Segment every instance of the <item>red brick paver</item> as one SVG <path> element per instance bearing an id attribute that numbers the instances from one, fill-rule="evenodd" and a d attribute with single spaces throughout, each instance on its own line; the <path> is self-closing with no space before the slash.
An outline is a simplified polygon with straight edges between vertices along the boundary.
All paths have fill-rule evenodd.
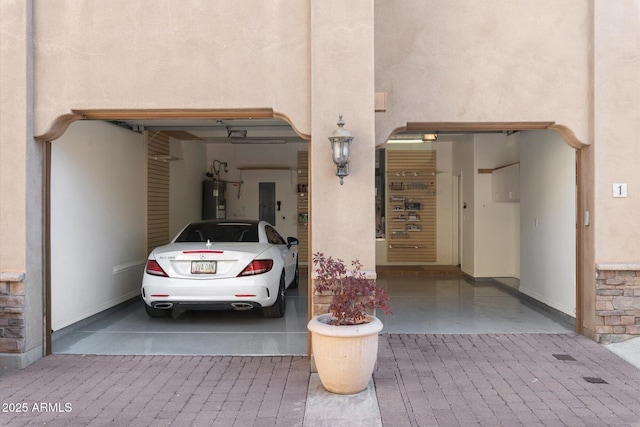
<path id="1" fill-rule="evenodd" d="M 584 336 L 568 334 L 427 335 L 394 334 L 381 336 L 378 364 L 374 377 L 381 414 L 384 426 L 612 426 L 640 426 L 640 371 L 620 358 Z M 586 382 L 585 377 L 603 379 L 607 384 Z M 570 355 L 576 360 L 559 360 L 553 355 Z"/>
<path id="2" fill-rule="evenodd" d="M 95 356 L 55 355 L 40 360 L 20 372 L 0 379 L 0 401 L 2 405 L 15 405 L 0 414 L 0 425 L 18 426 L 27 425 L 68 426 L 162 426 L 166 425 L 191 426 L 293 426 L 302 424 L 309 379 L 309 361 L 303 357 L 225 357 L 179 356 Z"/>
<path id="3" fill-rule="evenodd" d="M 640 426 L 640 371 L 588 338 L 574 334 L 419 335 L 407 334 L 383 334 L 380 338 L 379 358 L 374 378 L 383 426 Z M 54 355 L 42 359 L 23 370 L 0 378 L 0 426 L 40 425 L 55 426 L 236 426 L 243 427 L 302 426 L 310 374 L 308 357 L 117 356 Z M 588 383 L 585 378 L 602 378 L 606 383 Z M 560 360 L 553 355 L 568 355 L 576 360 Z"/>

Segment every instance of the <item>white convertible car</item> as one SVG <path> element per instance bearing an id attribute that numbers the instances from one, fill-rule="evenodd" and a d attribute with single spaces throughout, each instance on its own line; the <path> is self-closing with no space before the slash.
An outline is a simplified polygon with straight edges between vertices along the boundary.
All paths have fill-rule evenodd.
<path id="1" fill-rule="evenodd" d="M 271 225 L 264 221 L 247 221 L 213 220 L 192 223 L 186 226 L 171 243 L 155 248 L 148 257 L 142 283 L 141 291 L 147 314 L 152 317 L 166 317 L 175 308 L 202 310 L 246 310 L 261 308 L 264 316 L 272 318 L 284 316 L 285 310 L 285 292 L 287 288 L 297 288 L 299 280 L 297 238 L 290 237 L 285 241 Z"/>

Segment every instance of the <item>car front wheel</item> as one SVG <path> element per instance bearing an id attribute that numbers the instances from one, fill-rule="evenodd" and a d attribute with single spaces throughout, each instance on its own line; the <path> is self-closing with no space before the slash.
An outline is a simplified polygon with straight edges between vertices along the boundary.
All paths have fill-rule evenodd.
<path id="1" fill-rule="evenodd" d="M 271 306 L 262 308 L 263 316 L 269 318 L 279 318 L 284 316 L 286 306 L 285 291 L 286 290 L 284 274 L 282 274 L 280 280 L 279 288 L 277 297 L 275 303 Z"/>

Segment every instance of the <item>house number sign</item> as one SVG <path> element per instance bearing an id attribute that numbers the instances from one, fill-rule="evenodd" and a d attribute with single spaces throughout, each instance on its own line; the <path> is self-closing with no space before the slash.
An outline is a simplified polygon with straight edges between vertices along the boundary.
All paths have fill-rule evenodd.
<path id="1" fill-rule="evenodd" d="M 613 197 L 616 198 L 622 198 L 627 197 L 627 184 L 625 183 L 614 183 L 613 186 Z"/>

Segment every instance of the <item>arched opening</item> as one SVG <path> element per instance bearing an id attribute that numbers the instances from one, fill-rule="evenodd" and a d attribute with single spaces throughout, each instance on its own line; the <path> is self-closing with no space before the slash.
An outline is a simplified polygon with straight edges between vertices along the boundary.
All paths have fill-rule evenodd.
<path id="1" fill-rule="evenodd" d="M 465 233 L 467 230 L 463 224 L 465 215 L 464 205 L 469 202 L 465 198 L 466 191 L 464 186 L 475 180 L 482 180 L 481 189 L 488 198 L 486 202 L 491 204 L 501 203 L 503 207 L 514 204 L 509 202 L 500 202 L 493 200 L 491 193 L 491 183 L 494 171 L 499 170 L 505 165 L 509 163 L 509 151 L 504 151 L 500 147 L 503 142 L 513 145 L 513 140 L 527 139 L 532 135 L 535 139 L 543 135 L 542 140 L 549 139 L 552 146 L 557 148 L 559 145 L 563 145 L 560 137 L 550 130 L 564 129 L 550 122 L 530 123 L 526 124 L 520 123 L 476 123 L 458 124 L 408 123 L 406 127 L 396 130 L 396 134 L 400 135 L 430 132 L 437 132 L 439 136 L 438 142 L 433 144 L 449 144 L 448 153 L 445 157 L 449 162 L 445 172 L 449 174 L 447 178 L 443 181 L 440 169 L 441 163 L 436 166 L 438 183 L 445 183 L 447 195 L 447 201 L 450 205 L 448 216 L 444 216 L 449 223 L 450 236 L 446 236 L 450 243 L 447 249 L 451 257 L 444 263 L 455 266 L 459 264 L 463 273 L 476 279 L 489 279 L 494 280 L 501 277 L 514 278 L 519 282 L 515 286 L 516 290 L 520 290 L 520 268 L 518 264 L 517 273 L 512 275 L 499 273 L 494 275 L 490 268 L 488 276 L 484 274 L 482 268 L 478 268 L 474 263 L 470 269 L 465 261 L 465 250 L 469 248 L 469 240 L 464 238 Z M 73 116 L 69 123 L 80 118 L 97 121 L 101 123 L 107 122 L 121 125 L 118 127 L 129 132 L 141 131 L 152 132 L 151 135 L 162 132 L 185 138 L 185 133 L 193 132 L 198 128 L 197 124 L 203 125 L 205 120 L 230 121 L 235 120 L 237 125 L 243 120 L 251 120 L 255 125 L 260 120 L 278 120 L 277 114 L 271 112 L 261 113 L 271 118 L 261 116 L 260 118 L 248 117 L 243 112 L 241 117 L 225 118 L 224 113 L 216 112 L 212 118 L 201 117 L 209 113 L 196 112 L 198 113 L 183 112 L 184 115 L 174 113 L 182 119 L 190 121 L 179 126 L 179 119 L 173 118 L 172 113 L 163 111 L 159 113 L 157 118 L 153 118 L 153 113 L 132 111 L 122 112 L 92 112 L 88 111 Z M 575 262 L 573 269 L 573 277 L 568 279 L 573 281 L 573 293 L 576 297 L 571 301 L 575 307 L 576 329 L 580 331 L 581 319 L 581 298 L 580 238 L 580 227 L 577 231 L 573 230 L 575 242 L 570 256 Z M 472 163 L 466 167 L 468 171 L 463 171 L 461 165 L 455 166 L 453 158 L 453 147 L 457 144 L 472 146 L 477 145 L 478 153 L 486 153 L 482 158 L 484 163 Z M 580 152 L 574 150 L 576 143 L 570 143 L 571 161 L 574 167 L 572 186 L 574 193 L 569 195 L 565 194 L 564 201 L 571 199 L 576 201 L 573 207 L 580 205 L 580 185 L 576 185 L 575 176 L 580 177 L 579 160 Z M 267 166 L 260 167 L 252 166 L 237 168 L 240 174 L 230 179 L 232 186 L 242 181 L 239 177 L 259 174 L 264 172 L 273 174 L 278 173 L 279 166 L 274 164 Z M 492 246 L 491 250 L 483 250 L 482 244 L 477 244 L 472 253 L 481 253 L 485 258 L 479 262 L 494 266 L 498 258 L 497 263 L 503 263 L 504 257 L 494 253 L 499 245 Z M 494 221 L 493 228 L 487 226 L 483 235 L 474 236 L 473 241 L 475 245 L 480 240 L 505 240 L 504 236 L 500 236 L 500 239 L 494 239 L 499 235 L 486 230 L 498 230 Z M 418 266 L 423 264 L 428 265 L 443 264 L 437 257 L 435 261 L 421 262 L 414 261 L 407 263 L 400 260 L 395 261 L 396 265 L 407 265 Z M 532 223 L 534 228 L 543 228 L 547 223 L 541 220 L 543 213 L 526 221 L 526 225 Z M 530 248 L 526 243 L 516 243 L 511 242 L 512 248 L 517 248 L 518 255 L 511 254 L 510 256 L 520 258 L 524 248 Z M 295 180 L 295 190 L 298 201 L 307 201 L 299 196 L 304 196 L 307 186 L 303 192 L 297 184 L 301 181 Z M 297 226 L 307 227 L 309 210 L 306 210 L 306 220 L 300 220 L 303 216 L 297 216 Z M 308 137 L 304 136 L 300 137 L 299 132 L 289 126 L 289 129 L 301 139 L 303 144 L 308 144 Z M 240 154 L 241 149 L 235 145 L 232 150 L 235 157 L 249 159 Z M 533 206 L 544 204 L 551 199 L 541 198 L 533 201 Z M 513 219 L 509 220 L 518 226 L 518 230 L 525 229 L 519 216 L 517 224 Z M 210 136 L 212 145 L 217 142 L 212 139 L 219 138 L 225 140 L 229 136 L 220 135 L 216 136 Z M 214 160 L 222 162 L 225 158 L 215 158 L 206 154 L 207 162 Z M 558 133 L 566 140 L 566 135 L 573 135 L 569 130 L 564 130 Z M 115 265 L 119 267 L 136 267 L 125 262 Z M 402 319 L 402 310 L 397 310 L 395 319 Z M 546 304 L 550 302 L 553 309 L 559 309 L 553 306 L 553 301 L 545 301 L 543 296 L 541 303 Z M 231 187 L 232 192 L 241 192 L 241 187 Z M 553 152 L 545 154 L 550 160 L 555 158 Z M 566 309 L 560 310 L 569 315 L 573 307 Z M 550 167 L 549 171 L 564 169 L 561 164 L 560 168 Z M 571 214 L 574 221 L 577 217 L 577 209 Z M 302 326 L 298 332 L 306 334 L 306 329 Z M 403 328 L 402 332 L 415 332 L 417 331 Z M 438 219 L 442 219 L 442 213 L 437 213 Z M 536 299 L 535 292 L 526 291 L 533 294 L 532 298 Z M 539 164 L 548 166 L 547 162 L 543 161 Z M 439 257 L 442 252 L 439 247 L 437 253 Z M 566 164 L 567 158 L 565 153 L 563 160 Z M 251 158 L 262 158 L 259 154 Z M 475 159 L 476 155 L 472 154 L 469 158 Z M 466 160 L 455 160 L 460 164 Z M 510 281 L 506 280 L 506 286 L 510 286 Z M 461 159 L 465 158 L 465 155 L 457 156 Z M 564 253 L 562 258 L 566 258 L 568 253 Z M 492 213 L 484 216 L 491 218 Z M 439 227 L 442 221 L 436 221 Z M 384 274 L 379 274 L 379 278 L 383 278 Z M 47 252 L 51 257 L 51 249 Z M 509 248 L 504 253 L 509 254 Z M 293 186 L 294 179 L 290 178 Z M 392 320 L 389 327 L 394 325 Z M 549 135 L 556 135 L 555 139 Z M 549 185 L 554 184 L 552 179 Z M 281 120 L 278 125 L 283 125 Z M 389 242 L 384 242 L 385 247 Z M 47 283 L 52 283 L 50 278 Z M 223 126 L 227 132 L 227 126 Z M 471 148 L 474 154 L 475 148 Z M 492 163 L 493 159 L 498 163 Z M 475 201 L 473 207 L 477 207 Z M 236 207 L 241 211 L 242 207 Z M 562 217 L 566 220 L 566 214 Z M 498 162 L 497 158 L 503 159 Z M 487 208 L 486 213 L 491 209 Z M 541 250 L 544 252 L 544 245 Z M 468 179 L 473 176 L 473 180 Z M 380 244 L 377 240 L 376 245 Z M 223 152 L 218 150 L 219 154 Z M 393 268 L 394 261 L 391 265 Z M 439 129 L 447 129 L 443 131 Z"/>
<path id="2" fill-rule="evenodd" d="M 421 318 L 422 327 L 404 326 L 404 322 L 390 317 L 385 324 L 406 332 L 437 333 L 460 332 L 470 325 L 466 332 L 483 332 L 470 322 L 455 323 L 469 314 L 475 305 L 458 306 L 459 300 L 477 298 L 482 291 L 477 286 L 495 282 L 501 288 L 571 323 L 579 333 L 582 323 L 582 237 L 581 216 L 582 194 L 580 159 L 582 143 L 577 141 L 570 130 L 550 122 L 526 123 L 410 123 L 394 131 L 383 146 L 377 147 L 385 152 L 385 182 L 377 191 L 384 206 L 375 208 L 382 213 L 385 232 L 377 240 L 378 277 L 385 283 L 387 273 L 397 282 L 393 275 L 440 276 L 452 273 L 448 267 L 459 266 L 463 280 L 475 282 L 476 288 L 458 289 L 457 299 L 447 311 L 446 300 L 451 292 L 437 296 L 437 285 L 421 294 L 419 282 L 404 290 L 405 301 L 412 300 L 416 307 L 398 310 L 401 316 Z M 420 178 L 420 170 L 413 174 L 410 167 L 401 162 L 416 162 L 420 152 L 431 153 L 435 163 L 432 177 Z M 417 253 L 433 245 L 430 257 Z M 410 233 L 415 229 L 430 236 L 419 241 L 420 233 Z M 537 330 L 526 326 L 518 330 L 524 332 Z M 427 141 L 430 135 L 437 135 L 437 140 Z M 403 158 L 396 153 L 407 153 Z"/>
<path id="3" fill-rule="evenodd" d="M 263 182 L 271 183 L 278 201 L 274 225 L 279 232 L 307 243 L 308 225 L 300 221 L 300 199 L 298 181 L 308 171 L 299 171 L 300 153 L 307 153 L 309 137 L 296 130 L 287 117 L 270 109 L 244 109 L 238 110 L 84 110 L 59 118 L 48 133 L 37 138 L 47 143 L 47 281 L 47 353 L 60 352 L 138 353 L 148 351 L 164 354 L 202 353 L 207 354 L 307 354 L 308 291 L 305 272 L 306 253 L 299 254 L 303 281 L 298 290 L 287 292 L 288 308 L 279 325 L 248 312 L 179 312 L 158 334 L 148 329 L 153 320 L 139 315 L 139 281 L 150 246 L 166 243 L 188 222 L 201 219 L 204 182 L 217 172 L 217 180 L 225 183 L 225 217 L 241 219 L 258 215 L 258 186 Z M 201 347 L 204 341 L 218 342 L 218 349 Z M 202 340 L 204 332 L 217 332 L 216 339 Z M 226 172 L 215 167 L 227 162 Z M 83 350 L 82 343 L 88 344 L 93 350 Z M 231 132 L 239 133 L 241 139 L 235 140 Z M 151 187 L 159 191 L 150 195 Z M 172 349 L 165 345 L 175 341 Z M 183 342 L 190 335 L 191 343 Z M 54 339 L 58 348 L 51 348 Z"/>

